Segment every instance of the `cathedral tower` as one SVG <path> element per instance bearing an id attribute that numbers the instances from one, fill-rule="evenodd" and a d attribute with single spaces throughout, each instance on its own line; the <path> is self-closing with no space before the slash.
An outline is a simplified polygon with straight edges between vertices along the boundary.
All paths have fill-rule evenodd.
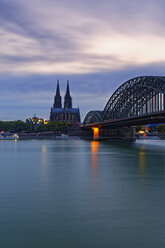
<path id="1" fill-rule="evenodd" d="M 53 107 L 56 108 L 62 108 L 62 103 L 60 93 L 59 84 L 59 80 L 57 80 L 57 84 L 56 93 L 54 100 L 54 104 Z"/>
<path id="2" fill-rule="evenodd" d="M 60 94 L 59 81 L 58 79 L 57 83 L 56 94 L 54 98 L 54 102 L 53 107 L 51 107 L 50 117 L 50 121 L 65 121 L 73 125 L 77 125 L 80 121 L 80 113 L 79 108 L 72 108 L 72 98 L 70 94 L 69 83 L 69 81 L 67 81 L 67 85 L 66 92 L 64 99 L 64 108 L 62 108 L 62 103 Z"/>
<path id="3" fill-rule="evenodd" d="M 64 109 L 68 108 L 71 109 L 72 107 L 72 99 L 70 95 L 69 82 L 69 80 L 67 80 L 67 87 L 65 96 L 64 101 Z"/>

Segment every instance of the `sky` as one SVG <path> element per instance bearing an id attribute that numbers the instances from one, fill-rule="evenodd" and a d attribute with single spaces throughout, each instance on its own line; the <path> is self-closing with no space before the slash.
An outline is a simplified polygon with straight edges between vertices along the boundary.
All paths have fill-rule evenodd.
<path id="1" fill-rule="evenodd" d="M 144 75 L 165 75 L 165 1 L 161 0 L 140 0 L 136 1 L 132 0 L 51 0 L 0 0 L 0 120 L 24 120 L 35 115 L 49 120 L 50 110 L 56 90 L 56 83 L 59 78 L 61 94 L 64 99 L 67 79 L 70 81 L 70 88 L 74 107 L 79 107 L 82 121 L 89 110 L 103 110 L 106 103 L 114 91 L 124 82 L 134 77 Z"/>

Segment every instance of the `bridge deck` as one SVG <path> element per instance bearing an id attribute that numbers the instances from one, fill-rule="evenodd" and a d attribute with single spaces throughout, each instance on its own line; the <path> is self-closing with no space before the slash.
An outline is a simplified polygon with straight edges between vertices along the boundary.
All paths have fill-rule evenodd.
<path id="1" fill-rule="evenodd" d="M 165 111 L 161 111 L 161 112 L 149 114 L 144 115 L 140 116 L 136 116 L 128 118 L 123 119 L 109 120 L 99 122 L 91 123 L 83 125 L 79 126 L 83 128 L 100 127 L 107 127 L 111 128 L 124 126 L 128 126 L 143 125 L 148 124 L 161 123 L 165 123 Z"/>

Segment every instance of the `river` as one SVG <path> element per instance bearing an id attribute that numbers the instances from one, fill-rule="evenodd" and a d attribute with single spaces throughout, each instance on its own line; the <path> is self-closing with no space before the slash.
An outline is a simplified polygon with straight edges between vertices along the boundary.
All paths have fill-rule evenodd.
<path id="1" fill-rule="evenodd" d="M 165 141 L 161 140 L 149 141 L 139 141 L 135 143 L 113 143 L 77 140 L 56 141 L 50 140 L 21 140 L 16 142 L 12 141 L 0 141 L 0 247 L 5 248 L 101 248 L 164 248 L 165 244 Z"/>

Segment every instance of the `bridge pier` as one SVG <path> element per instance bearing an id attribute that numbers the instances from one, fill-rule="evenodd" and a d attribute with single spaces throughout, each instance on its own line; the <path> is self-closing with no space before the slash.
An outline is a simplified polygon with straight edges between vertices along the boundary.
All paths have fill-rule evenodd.
<path id="1" fill-rule="evenodd" d="M 99 141 L 106 141 L 104 140 L 111 141 L 135 141 L 135 128 L 131 127 L 118 127 L 114 128 L 104 127 L 97 128 L 99 127 L 92 127 L 88 128 L 81 128 L 81 133 L 80 135 L 81 139 L 85 139 Z"/>
<path id="2" fill-rule="evenodd" d="M 134 141 L 136 140 L 135 135 L 135 128 L 131 127 L 119 127 L 117 128 L 100 128 L 99 131 L 99 140 L 103 140 L 118 141 Z"/>
<path id="3" fill-rule="evenodd" d="M 100 140 L 106 140 L 123 141 L 135 141 L 135 129 L 132 127 L 120 127 L 116 128 L 101 128 L 99 131 L 99 136 Z"/>
<path id="4" fill-rule="evenodd" d="M 100 141 L 106 140 L 111 141 L 134 141 L 135 139 L 135 129 L 132 127 L 118 127 L 114 128 L 104 127 L 89 127 L 87 128 L 69 128 L 68 130 L 68 134 L 71 136 L 78 136 L 82 139 Z"/>

